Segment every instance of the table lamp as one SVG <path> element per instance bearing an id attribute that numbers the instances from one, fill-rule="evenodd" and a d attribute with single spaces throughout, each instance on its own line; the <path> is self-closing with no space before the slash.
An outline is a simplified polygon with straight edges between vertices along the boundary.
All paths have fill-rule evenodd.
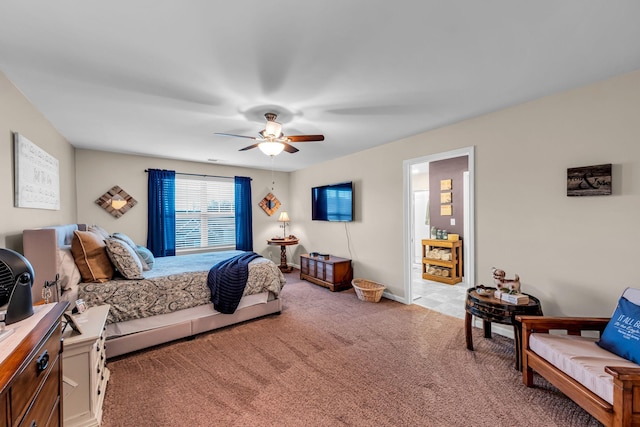
<path id="1" fill-rule="evenodd" d="M 287 239 L 286 238 L 286 228 L 287 224 L 290 220 L 290 219 L 287 212 L 286 211 L 282 211 L 280 215 L 278 221 L 284 223 L 282 224 L 283 232 L 283 238 Z"/>

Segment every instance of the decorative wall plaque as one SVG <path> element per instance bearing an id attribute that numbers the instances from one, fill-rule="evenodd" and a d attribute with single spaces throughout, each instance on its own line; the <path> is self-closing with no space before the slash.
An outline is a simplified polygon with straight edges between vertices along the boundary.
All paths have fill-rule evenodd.
<path id="1" fill-rule="evenodd" d="M 268 193 L 262 200 L 259 205 L 269 216 L 273 215 L 281 205 L 279 201 L 272 193 Z"/>
<path id="2" fill-rule="evenodd" d="M 15 178 L 15 195 L 14 206 L 20 208 L 31 208 L 60 210 L 59 161 L 22 135 L 16 132 L 14 136 Z"/>
<path id="3" fill-rule="evenodd" d="M 612 164 L 604 164 L 600 165 L 572 168 L 567 169 L 567 196 L 585 196 L 608 195 L 612 195 Z"/>
<path id="4" fill-rule="evenodd" d="M 130 209 L 137 204 L 136 200 L 118 186 L 115 186 L 98 198 L 95 202 L 109 213 L 115 217 L 118 218 L 125 214 Z"/>

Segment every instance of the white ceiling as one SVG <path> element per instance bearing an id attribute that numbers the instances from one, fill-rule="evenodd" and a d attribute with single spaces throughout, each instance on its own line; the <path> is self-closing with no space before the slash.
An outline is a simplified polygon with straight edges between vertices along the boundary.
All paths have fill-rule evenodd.
<path id="1" fill-rule="evenodd" d="M 271 169 L 272 161 L 258 150 L 237 151 L 253 141 L 217 136 L 213 132 L 237 133 L 254 136 L 264 128 L 264 112 L 275 111 L 287 135 L 323 133 L 325 142 L 297 143 L 298 154 L 281 153 L 272 164 L 276 170 L 291 171 L 546 95 L 640 69 L 640 1 L 634 0 L 442 0 L 384 1 L 356 0 L 292 1 L 287 0 L 179 1 L 135 0 L 24 0 L 0 2 L 0 69 L 75 147 L 198 161 L 216 160 L 224 164 Z"/>

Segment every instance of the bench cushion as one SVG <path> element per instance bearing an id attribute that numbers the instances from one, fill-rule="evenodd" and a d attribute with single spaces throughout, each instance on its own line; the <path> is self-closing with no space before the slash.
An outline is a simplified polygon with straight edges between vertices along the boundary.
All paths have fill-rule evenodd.
<path id="1" fill-rule="evenodd" d="M 613 405 L 613 377 L 604 371 L 605 366 L 622 366 L 639 368 L 640 366 L 601 348 L 596 344 L 597 338 L 565 335 L 555 335 L 539 333 L 532 333 L 528 342 L 530 349 L 566 374 L 609 403 Z"/>

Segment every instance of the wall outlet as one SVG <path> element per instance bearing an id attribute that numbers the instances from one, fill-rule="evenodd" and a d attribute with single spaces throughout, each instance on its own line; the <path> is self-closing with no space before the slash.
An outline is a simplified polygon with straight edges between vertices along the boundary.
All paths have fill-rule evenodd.
<path id="1" fill-rule="evenodd" d="M 450 221 L 450 225 L 454 226 L 455 224 L 455 218 L 451 218 Z"/>

